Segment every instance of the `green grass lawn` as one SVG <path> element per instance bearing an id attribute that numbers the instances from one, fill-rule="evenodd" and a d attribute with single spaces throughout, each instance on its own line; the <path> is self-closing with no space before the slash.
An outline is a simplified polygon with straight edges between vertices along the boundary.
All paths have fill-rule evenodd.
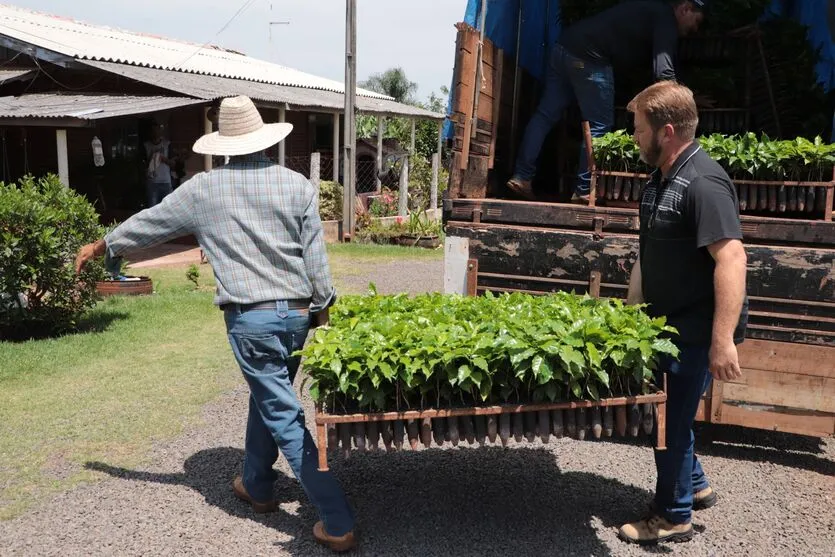
<path id="1" fill-rule="evenodd" d="M 134 466 L 145 459 L 153 442 L 173 437 L 199 418 L 203 405 L 242 382 L 226 339 L 221 312 L 212 304 L 214 283 L 209 266 L 201 266 L 200 288 L 197 292 L 185 276 L 185 267 L 141 270 L 154 280 L 156 292 L 153 296 L 110 298 L 103 301 L 84 319 L 83 332 L 54 339 L 14 343 L 0 342 L 0 391 L 4 400 L 0 407 L 0 519 L 12 518 L 47 496 L 92 479 L 94 473 L 83 469 L 86 461 L 104 461 L 116 466 Z M 442 250 L 350 245 L 328 246 L 334 281 L 367 265 L 407 259 L 443 258 Z"/>

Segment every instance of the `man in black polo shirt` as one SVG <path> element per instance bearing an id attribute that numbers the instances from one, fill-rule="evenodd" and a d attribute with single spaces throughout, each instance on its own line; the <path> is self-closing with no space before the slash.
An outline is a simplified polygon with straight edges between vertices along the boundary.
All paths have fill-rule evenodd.
<path id="1" fill-rule="evenodd" d="M 741 378 L 736 345 L 743 340 L 747 322 L 746 265 L 736 191 L 728 175 L 693 139 L 699 118 L 691 90 L 674 82 L 659 82 L 639 93 L 627 107 L 635 116 L 635 139 L 644 162 L 657 168 L 642 194 L 640 212 L 640 252 L 629 281 L 628 303 L 648 303 L 647 312 L 653 316 L 666 316 L 669 324 L 677 328 L 679 335 L 672 338 L 680 350 L 679 360 L 661 361 L 659 373 L 667 372 L 667 450 L 655 452 L 657 475 L 656 493 L 651 514 L 642 520 L 620 527 L 620 538 L 641 544 L 689 540 L 692 536 L 691 510 L 711 507 L 717 500 L 693 451 L 692 426 L 701 396 L 712 379 L 726 381 Z"/>
<path id="2" fill-rule="evenodd" d="M 506 184 L 511 191 L 525 199 L 535 199 L 531 185 L 542 144 L 553 126 L 561 119 L 564 109 L 573 102 L 578 102 L 584 120 L 588 119 L 593 137 L 602 136 L 611 129 L 614 121 L 614 68 L 628 70 L 651 62 L 656 80 L 674 80 L 676 76 L 673 64 L 679 37 L 695 32 L 701 23 L 706 0 L 674 0 L 667 2 L 648 0 L 636 0 L 621 3 L 592 17 L 578 22 L 564 31 L 552 51 L 543 94 L 536 112 L 529 123 L 519 149 L 514 176 Z M 581 142 L 578 175 L 572 202 L 584 203 L 588 201 L 590 182 L 585 144 Z"/>

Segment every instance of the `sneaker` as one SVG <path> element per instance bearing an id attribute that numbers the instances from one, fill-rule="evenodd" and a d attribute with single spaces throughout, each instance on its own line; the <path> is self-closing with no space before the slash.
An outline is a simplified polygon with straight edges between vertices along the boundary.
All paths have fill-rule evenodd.
<path id="1" fill-rule="evenodd" d="M 533 192 L 531 181 L 522 179 L 515 176 L 506 183 L 509 190 L 518 196 L 530 201 L 536 200 L 536 197 Z"/>
<path id="2" fill-rule="evenodd" d="M 692 539 L 694 531 L 691 523 L 679 524 L 672 524 L 657 514 L 634 523 L 625 524 L 619 529 L 618 537 L 628 543 L 635 543 L 641 545 L 654 545 L 661 542 L 685 542 Z"/>
<path id="3" fill-rule="evenodd" d="M 277 511 L 277 503 L 275 500 L 263 502 L 257 502 L 251 497 L 245 487 L 241 476 L 237 476 L 233 481 L 232 487 L 235 495 L 240 500 L 250 503 L 254 512 L 259 513 L 267 513 Z"/>
<path id="4" fill-rule="evenodd" d="M 314 537 L 318 543 L 329 548 L 333 551 L 339 553 L 351 550 L 355 548 L 357 544 L 353 531 L 350 531 L 346 534 L 342 536 L 332 536 L 326 532 L 322 520 L 314 524 L 313 533 Z"/>

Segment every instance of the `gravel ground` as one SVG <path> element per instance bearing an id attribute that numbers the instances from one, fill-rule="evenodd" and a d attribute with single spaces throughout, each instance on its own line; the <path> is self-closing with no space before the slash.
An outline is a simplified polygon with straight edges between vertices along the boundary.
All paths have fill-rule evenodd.
<path id="1" fill-rule="evenodd" d="M 715 443 L 698 447 L 707 471 L 721 497 L 720 505 L 696 515 L 697 536 L 689 543 L 646 549 L 625 545 L 616 539 L 616 527 L 643 512 L 654 484 L 652 450 L 643 442 L 559 441 L 513 444 L 507 449 L 483 448 L 434 449 L 393 454 L 373 453 L 331 458 L 331 465 L 357 508 L 362 555 L 394 556 L 577 555 L 643 555 L 650 553 L 696 556 L 731 555 L 774 556 L 835 555 L 835 439 L 821 440 L 732 428 L 711 429 Z M 327 555 L 309 535 L 316 516 L 281 458 L 276 467 L 283 472 L 275 488 L 282 510 L 270 515 L 256 515 L 234 498 L 228 485 L 241 466 L 248 391 L 242 385 L 204 408 L 204 421 L 179 438 L 155 447 L 148 466 L 135 470 L 116 469 L 103 462 L 87 465 L 102 472 L 103 481 L 67 492 L 14 520 L 0 523 L 0 555 Z M 442 264 L 434 260 L 382 265 L 355 283 L 361 291 L 370 279 L 400 292 L 440 288 Z M 314 415 L 309 400 L 305 397 L 309 425 Z"/>

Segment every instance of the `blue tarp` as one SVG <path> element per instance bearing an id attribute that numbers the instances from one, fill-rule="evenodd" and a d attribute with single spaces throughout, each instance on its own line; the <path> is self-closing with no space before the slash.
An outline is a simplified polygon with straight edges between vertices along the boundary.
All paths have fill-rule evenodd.
<path id="1" fill-rule="evenodd" d="M 560 30 L 558 19 L 560 0 L 487 0 L 485 35 L 496 45 L 513 56 L 516 52 L 517 29 L 520 3 L 523 9 L 522 13 L 520 47 L 520 65 L 538 79 L 542 78 L 548 49 L 558 38 Z M 816 69 L 819 81 L 827 91 L 835 87 L 835 42 L 828 25 L 829 0 L 773 0 L 773 4 L 762 17 L 788 16 L 809 27 L 809 42 L 815 48 L 821 47 L 821 60 Z M 481 0 L 468 0 L 464 22 L 480 30 L 480 16 Z M 447 120 L 445 127 L 445 136 L 450 139 L 453 135 L 452 123 Z"/>
<path id="2" fill-rule="evenodd" d="M 520 50 L 520 65 L 538 79 L 542 78 L 544 70 L 545 55 L 558 37 L 559 31 L 558 17 L 560 0 L 487 0 L 485 34 L 495 45 L 511 55 L 515 55 L 519 20 L 520 1 L 523 9 L 521 23 Z M 476 29 L 480 29 L 481 15 L 481 0 L 469 0 L 463 21 Z M 450 138 L 454 135 L 452 124 L 447 120 L 445 126 L 445 137 Z M 452 110 L 450 104 L 447 111 Z"/>

